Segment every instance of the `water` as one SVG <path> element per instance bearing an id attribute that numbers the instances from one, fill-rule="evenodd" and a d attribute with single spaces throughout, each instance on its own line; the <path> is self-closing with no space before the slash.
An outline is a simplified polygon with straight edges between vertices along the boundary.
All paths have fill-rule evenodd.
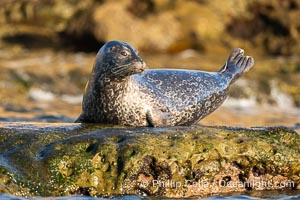
<path id="1" fill-rule="evenodd" d="M 16 50 L 5 49 L 0 51 L 0 121 L 27 121 L 60 122 L 71 122 L 76 119 L 81 111 L 81 100 L 85 84 L 91 72 L 95 57 L 95 53 L 79 53 L 77 52 L 69 53 L 61 51 L 45 50 L 36 51 Z M 252 126 L 286 126 L 293 127 L 300 122 L 300 108 L 294 107 L 291 95 L 285 92 L 278 86 L 283 85 L 291 91 L 297 90 L 298 83 L 294 81 L 292 86 L 284 85 L 292 80 L 296 80 L 297 73 L 284 74 L 284 77 L 274 69 L 271 75 L 267 77 L 261 74 L 270 73 L 269 68 L 275 66 L 280 69 L 278 62 L 275 60 L 257 60 L 257 66 L 235 83 L 231 89 L 232 91 L 227 101 L 215 112 L 200 122 L 202 125 L 216 125 L 239 126 L 251 127 Z M 196 69 L 210 71 L 216 71 L 223 63 L 227 55 L 221 56 L 216 56 L 202 55 L 196 52 L 187 51 L 177 55 L 168 55 L 164 54 L 156 55 L 147 54 L 141 55 L 145 60 L 149 68 L 168 68 Z M 282 79 L 286 81 L 283 83 L 278 81 Z M 265 92 L 269 90 L 269 95 Z M 258 86 L 259 90 L 255 90 Z M 259 98 L 261 102 L 257 102 Z"/>
<path id="2" fill-rule="evenodd" d="M 223 195 L 219 195 L 207 197 L 197 197 L 183 198 L 185 199 L 189 199 L 194 200 L 194 199 L 217 200 L 225 200 L 229 199 L 242 200 L 255 200 L 264 199 L 291 200 L 296 200 L 300 199 L 300 191 L 260 191 L 262 192 L 257 192 L 246 194 L 241 194 Z M 107 198 L 95 197 L 80 196 L 58 197 L 32 197 L 26 198 L 9 195 L 4 194 L 0 194 L 0 199 L 7 200 L 104 200 L 108 199 L 117 200 L 147 200 L 162 199 L 166 200 L 177 199 L 175 198 L 152 197 L 144 196 L 132 195 L 128 195 L 117 197 L 111 197 Z"/>

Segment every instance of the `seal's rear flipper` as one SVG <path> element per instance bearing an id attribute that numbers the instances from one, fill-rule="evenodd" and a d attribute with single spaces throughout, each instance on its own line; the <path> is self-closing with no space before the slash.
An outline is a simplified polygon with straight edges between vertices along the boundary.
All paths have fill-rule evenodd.
<path id="1" fill-rule="evenodd" d="M 236 49 L 232 50 L 225 64 L 219 71 L 221 73 L 225 75 L 231 82 L 231 83 L 235 81 L 241 74 L 248 71 L 253 67 L 254 63 L 254 59 L 250 56 L 244 56 L 244 50 L 239 48 L 234 48 Z"/>

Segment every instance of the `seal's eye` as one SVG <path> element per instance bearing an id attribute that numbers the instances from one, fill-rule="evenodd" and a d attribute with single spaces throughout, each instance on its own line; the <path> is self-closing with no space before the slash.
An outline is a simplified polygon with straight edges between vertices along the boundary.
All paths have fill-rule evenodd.
<path id="1" fill-rule="evenodd" d="M 128 53 L 126 51 L 122 51 L 121 54 L 121 55 L 126 56 L 128 56 Z"/>
<path id="2" fill-rule="evenodd" d="M 114 48 L 115 47 L 111 47 L 107 50 L 109 50 L 109 52 L 113 52 Z"/>

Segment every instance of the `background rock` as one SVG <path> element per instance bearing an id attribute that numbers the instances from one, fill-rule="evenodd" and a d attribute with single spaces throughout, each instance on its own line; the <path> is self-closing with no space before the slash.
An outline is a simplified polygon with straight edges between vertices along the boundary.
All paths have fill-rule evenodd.
<path id="1" fill-rule="evenodd" d="M 281 55 L 292 55 L 300 53 L 299 42 L 300 26 L 299 22 L 300 10 L 299 3 L 294 0 L 281 1 L 271 0 L 240 1 L 236 0 L 223 1 L 189 0 L 160 1 L 152 0 L 125 0 L 113 1 L 109 0 L 103 1 L 92 0 L 82 1 L 60 1 L 56 0 L 52 1 L 29 1 L 25 0 L 17 1 L 2 0 L 0 11 L 2 28 L 0 35 L 5 42 L 12 43 L 17 42 L 23 39 L 31 41 L 27 45 L 32 46 L 36 43 L 44 43 L 51 46 L 53 42 L 61 48 L 67 44 L 76 49 L 95 50 L 95 42 L 102 43 L 114 39 L 126 40 L 138 49 L 150 51 L 157 51 L 176 52 L 192 48 L 208 52 L 215 52 L 241 45 L 260 54 Z"/>

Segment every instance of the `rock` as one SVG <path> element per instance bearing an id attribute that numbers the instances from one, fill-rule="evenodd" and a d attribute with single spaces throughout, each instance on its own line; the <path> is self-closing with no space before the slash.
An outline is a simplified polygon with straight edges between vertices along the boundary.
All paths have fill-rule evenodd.
<path id="1" fill-rule="evenodd" d="M 119 2 L 111 1 L 104 5 L 100 5 L 95 9 L 93 17 L 94 26 L 93 30 L 96 37 L 99 41 L 107 41 L 116 39 L 128 42 L 136 48 L 140 50 L 161 51 L 165 51 L 178 40 L 181 34 L 181 30 L 180 25 L 174 14 L 170 12 L 164 12 L 150 15 L 146 18 L 141 18 L 134 15 L 128 11 L 128 1 Z"/>
<path id="2" fill-rule="evenodd" d="M 288 189 L 299 189 L 300 157 L 299 151 L 300 137 L 296 132 L 284 127 L 239 128 L 225 127 L 203 127 L 199 126 L 163 128 L 133 128 L 83 124 L 27 123 L 0 123 L 0 193 L 24 196 L 61 196 L 77 194 L 96 196 L 107 196 L 128 194 L 153 195 L 182 198 L 197 195 L 206 195 L 218 193 L 243 192 L 250 190 Z"/>
<path id="3" fill-rule="evenodd" d="M 281 1 L 273 0 L 261 0 L 245 1 L 233 0 L 223 1 L 213 0 L 209 1 L 203 0 L 198 1 L 194 0 L 189 1 L 181 0 L 168 1 L 148 0 L 138 0 L 102 1 L 91 0 L 83 1 L 75 0 L 57 1 L 33 1 L 23 0 L 17 1 L 1 0 L 0 5 L 0 25 L 5 28 L 0 29 L 0 36 L 5 43 L 14 44 L 21 44 L 27 48 L 48 47 L 65 48 L 70 45 L 82 51 L 97 51 L 100 45 L 108 40 L 117 39 L 127 41 L 140 50 L 145 50 L 153 52 L 161 51 L 166 52 L 177 52 L 191 48 L 214 54 L 223 53 L 234 47 L 241 46 L 248 52 L 272 55 L 298 55 L 300 51 L 299 45 L 300 41 L 300 24 L 298 19 L 300 15 L 300 4 L 294 0 Z"/>

